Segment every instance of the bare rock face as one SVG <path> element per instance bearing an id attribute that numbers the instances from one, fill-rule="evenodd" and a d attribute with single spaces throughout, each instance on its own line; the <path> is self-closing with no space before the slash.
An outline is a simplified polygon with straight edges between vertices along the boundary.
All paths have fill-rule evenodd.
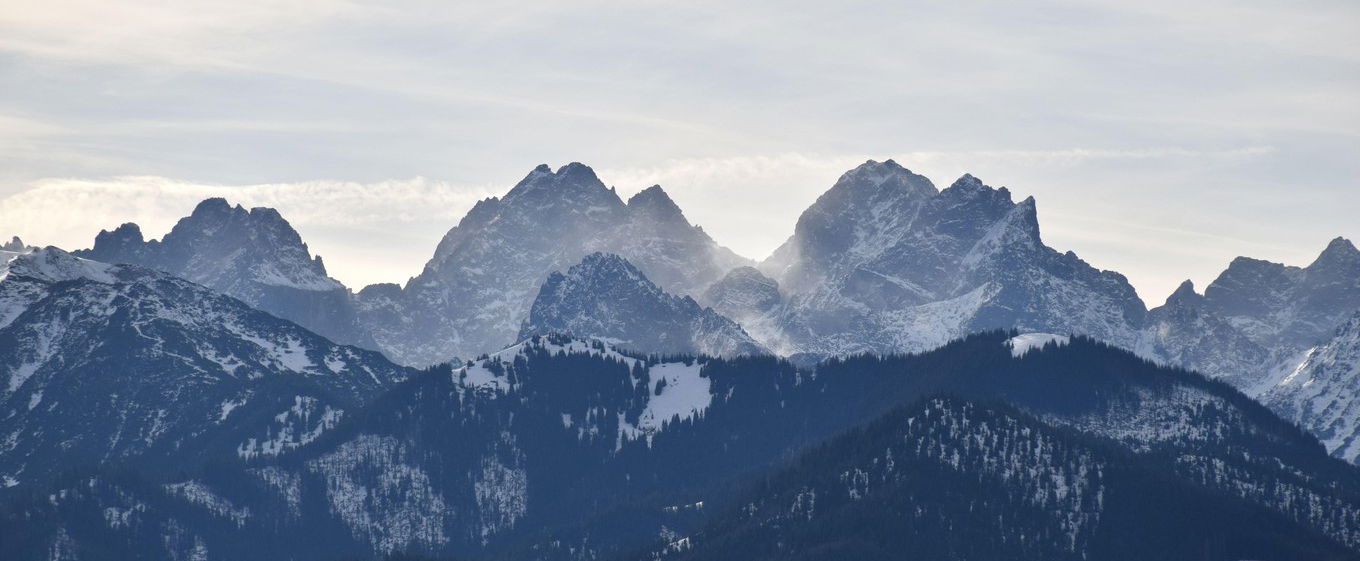
<path id="1" fill-rule="evenodd" d="M 1132 341 L 1147 311 L 1123 276 L 1091 267 L 1071 253 L 1059 253 L 1041 243 L 1034 199 L 1013 203 L 1009 190 L 991 188 L 969 174 L 939 192 L 930 181 L 890 161 L 870 161 L 847 173 L 800 217 L 794 235 L 758 268 L 778 283 L 785 302 L 764 320 L 785 325 L 786 341 L 770 347 L 796 352 L 839 354 L 859 352 L 909 352 L 932 348 L 969 332 L 1002 327 L 1033 331 L 1082 333 L 1118 342 Z"/>
<path id="2" fill-rule="evenodd" d="M 1137 350 L 1152 359 L 1188 368 L 1227 382 L 1316 434 L 1332 452 L 1353 462 L 1360 459 L 1353 392 L 1360 379 L 1349 358 L 1355 345 L 1355 315 L 1360 308 L 1360 253 L 1348 239 L 1336 238 L 1305 268 L 1242 257 L 1237 258 L 1199 296 L 1190 285 L 1183 285 L 1164 305 L 1151 311 Z"/>
<path id="3" fill-rule="evenodd" d="M 1237 258 L 1205 291 L 1205 302 L 1207 307 L 1236 326 L 1254 340 L 1266 345 L 1310 346 L 1324 339 L 1360 305 L 1360 252 L 1348 239 L 1335 238 L 1314 262 L 1306 267 L 1297 267 L 1242 257 Z"/>
<path id="4" fill-rule="evenodd" d="M 574 336 L 610 341 L 622 348 L 665 355 L 700 354 L 725 357 L 769 353 L 735 323 L 709 308 L 702 308 L 692 297 L 668 295 L 627 261 L 614 254 L 594 253 L 564 273 L 554 272 L 543 285 L 518 336 L 519 340 L 552 333 L 568 333 Z"/>
<path id="5" fill-rule="evenodd" d="M 425 269 L 398 292 L 364 289 L 358 296 L 364 319 L 384 353 L 401 363 L 421 365 L 493 351 L 514 342 L 542 285 L 551 272 L 565 270 L 593 252 L 610 252 L 627 259 L 665 291 L 678 295 L 696 295 L 732 268 L 751 263 L 715 243 L 703 230 L 690 224 L 660 187 L 654 186 L 624 202 L 586 166 L 575 162 L 554 171 L 543 165 L 535 169 L 503 197 L 482 200 L 443 238 Z"/>
<path id="6" fill-rule="evenodd" d="M 160 240 L 145 241 L 137 224 L 127 223 L 112 231 L 100 231 L 92 249 L 75 252 L 78 256 L 102 262 L 141 265 L 195 282 L 241 300 L 255 307 L 294 322 L 337 342 L 376 349 L 373 340 L 359 323 L 352 295 L 344 285 L 328 276 L 320 256 L 313 257 L 295 229 L 274 209 L 232 206 L 220 197 L 203 201 Z"/>

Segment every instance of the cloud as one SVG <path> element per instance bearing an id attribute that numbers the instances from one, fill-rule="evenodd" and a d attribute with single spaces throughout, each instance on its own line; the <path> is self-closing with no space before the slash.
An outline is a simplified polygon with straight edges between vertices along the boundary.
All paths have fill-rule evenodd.
<path id="1" fill-rule="evenodd" d="M 30 2 L 0 10 L 0 49 L 36 57 L 78 62 L 165 63 L 215 67 L 242 67 L 268 51 L 267 45 L 258 44 L 259 40 L 283 30 L 308 26 L 339 17 L 361 17 L 365 11 L 358 5 L 344 0 L 242 0 L 230 2 L 175 2 L 135 1 L 111 3 L 94 0 L 49 0 L 41 2 Z"/>
<path id="2" fill-rule="evenodd" d="M 235 205 L 275 207 L 298 229 L 315 254 L 323 255 L 332 274 L 356 289 L 372 282 L 399 282 L 418 272 L 438 241 L 478 199 L 493 195 L 493 189 L 479 186 L 459 186 L 420 178 L 369 183 L 319 181 L 295 183 L 234 186 L 200 184 L 158 177 L 132 176 L 103 179 L 49 179 L 38 181 L 27 190 L 0 200 L 0 227 L 6 235 L 20 235 L 30 244 L 53 245 L 70 249 L 89 247 L 97 232 L 129 221 L 139 224 L 148 238 L 159 238 L 204 198 L 225 197 Z"/>
<path id="3" fill-rule="evenodd" d="M 757 259 L 766 256 L 791 233 L 798 215 L 837 180 L 841 174 L 869 159 L 891 159 L 945 187 L 962 174 L 1004 169 L 1008 174 L 992 179 L 1005 182 L 1036 168 L 1069 168 L 1113 161 L 1133 162 L 1190 160 L 1205 163 L 1248 159 L 1274 153 L 1272 146 L 1249 146 L 1217 150 L 1194 150 L 1177 147 L 1158 147 L 1128 150 L 1083 148 L 1048 150 L 923 151 L 902 153 L 843 155 L 825 155 L 790 153 L 767 156 L 687 159 L 672 159 L 655 166 L 599 169 L 601 177 L 620 188 L 622 193 L 632 193 L 654 184 L 661 184 L 692 220 L 704 226 L 711 234 L 737 251 Z"/>

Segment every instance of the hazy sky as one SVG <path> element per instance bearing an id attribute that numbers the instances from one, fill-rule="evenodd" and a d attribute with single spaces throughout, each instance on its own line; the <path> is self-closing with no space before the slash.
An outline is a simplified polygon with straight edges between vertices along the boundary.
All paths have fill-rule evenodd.
<path id="1" fill-rule="evenodd" d="M 502 193 L 538 163 L 586 162 L 625 196 L 657 182 L 720 243 L 761 259 L 789 235 L 798 214 L 844 171 L 868 158 L 893 158 L 945 187 L 964 171 L 1037 200 L 1044 239 L 1059 250 L 1073 250 L 1095 266 L 1124 272 L 1150 304 L 1158 304 L 1185 277 L 1204 287 L 1236 254 L 1306 265 L 1334 236 L 1360 236 L 1360 2 L 1345 1 L 839 2 L 416 3 L 250 0 L 223 3 L 0 0 L 0 234 L 70 248 L 87 247 L 99 229 L 134 220 L 155 238 L 206 195 L 279 208 L 340 279 L 356 288 L 375 281 L 402 281 L 417 273 L 440 237 L 479 198 Z"/>

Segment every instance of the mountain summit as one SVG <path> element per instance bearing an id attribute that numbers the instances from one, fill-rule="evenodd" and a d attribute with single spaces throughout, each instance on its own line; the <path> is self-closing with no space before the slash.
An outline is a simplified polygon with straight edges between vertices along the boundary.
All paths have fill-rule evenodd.
<path id="1" fill-rule="evenodd" d="M 1107 340 L 1128 341 L 1141 325 L 1146 309 L 1123 275 L 1095 269 L 1071 253 L 1059 253 L 1041 242 L 1034 198 L 1014 203 L 1007 188 L 991 188 L 972 175 L 964 175 L 944 190 L 936 191 L 931 181 L 891 162 L 870 161 L 846 173 L 800 217 L 792 237 L 758 267 L 781 287 L 784 303 L 760 315 L 720 306 L 716 309 L 744 324 L 781 325 L 782 344 L 765 343 L 782 351 L 839 354 L 862 352 L 910 352 L 932 348 L 965 333 L 1000 327 L 1047 332 L 1088 334 Z"/>
<path id="2" fill-rule="evenodd" d="M 396 361 L 414 365 L 432 364 L 458 356 L 468 357 L 495 350 L 514 342 L 538 292 L 550 273 L 571 267 L 593 252 L 609 252 L 623 257 L 663 290 L 674 295 L 696 295 L 732 268 L 751 263 L 717 244 L 703 230 L 690 224 L 660 187 L 649 188 L 625 203 L 614 190 L 605 186 L 590 167 L 573 162 L 554 171 L 543 165 L 536 167 L 503 197 L 482 200 L 443 238 L 422 273 L 397 290 L 390 286 L 369 287 L 358 294 L 365 322 L 372 330 L 380 348 Z"/>
<path id="3" fill-rule="evenodd" d="M 239 205 L 232 206 L 223 198 L 210 198 L 199 203 L 190 215 L 182 219 L 160 240 L 145 241 L 137 224 L 124 224 L 112 231 L 100 231 L 92 249 L 74 252 L 78 256 L 102 262 L 141 265 L 193 281 L 244 301 L 253 306 L 297 323 L 337 342 L 374 348 L 372 340 L 358 323 L 350 293 L 340 282 L 329 277 L 319 256 L 313 257 L 298 233 L 275 209 L 261 207 L 248 210 Z"/>
<path id="4" fill-rule="evenodd" d="M 710 309 L 701 307 L 693 298 L 675 296 L 665 293 L 625 259 L 613 254 L 593 253 L 564 273 L 553 272 L 543 285 L 518 336 L 520 340 L 551 333 L 567 333 L 576 336 L 611 341 L 622 348 L 668 355 L 685 354 L 702 354 L 717 356 L 768 354 L 767 350 L 748 335 L 736 324 Z"/>

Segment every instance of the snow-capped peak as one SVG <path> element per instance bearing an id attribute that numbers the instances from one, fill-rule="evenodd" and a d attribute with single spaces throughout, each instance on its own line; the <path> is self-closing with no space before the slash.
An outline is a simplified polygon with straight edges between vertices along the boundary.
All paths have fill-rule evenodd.
<path id="1" fill-rule="evenodd" d="M 106 284 L 117 282 L 114 276 L 115 267 L 107 264 L 77 257 L 55 247 L 48 247 L 17 254 L 8 262 L 7 276 L 22 277 L 52 283 L 84 279 Z"/>

